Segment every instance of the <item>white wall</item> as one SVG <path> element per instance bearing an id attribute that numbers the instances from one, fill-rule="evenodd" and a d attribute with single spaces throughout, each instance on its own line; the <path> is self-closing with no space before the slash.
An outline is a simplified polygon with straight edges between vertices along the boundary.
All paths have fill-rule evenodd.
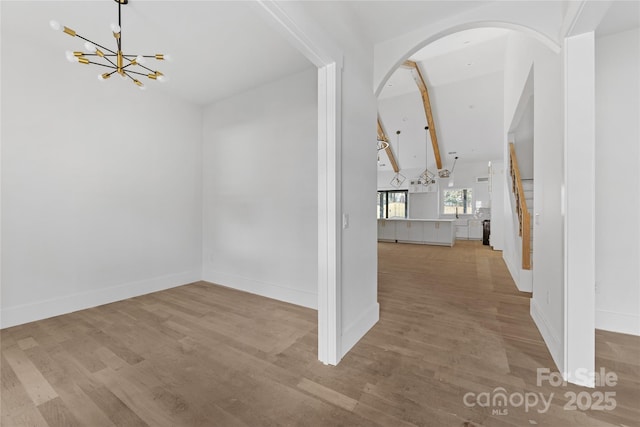
<path id="1" fill-rule="evenodd" d="M 294 2 L 284 1 L 279 3 L 280 7 L 293 18 L 300 27 L 308 31 L 309 36 L 320 35 L 309 40 L 336 54 L 335 46 L 339 46 L 343 54 L 342 85 L 341 89 L 342 99 L 339 120 L 341 124 L 341 146 L 339 158 L 341 172 L 338 178 L 341 191 L 342 214 L 349 216 L 348 226 L 339 232 L 340 250 L 340 261 L 337 267 L 340 271 L 341 315 L 338 323 L 341 336 L 341 347 L 339 352 L 343 355 L 377 322 L 379 315 L 379 306 L 377 302 L 377 222 L 375 214 L 376 158 L 375 140 L 376 136 L 376 101 L 373 91 L 373 45 L 364 39 L 350 8 L 342 2 Z M 337 62 L 342 58 L 334 58 Z"/>
<path id="2" fill-rule="evenodd" d="M 203 233 L 203 278 L 208 281 L 312 308 L 317 308 L 317 76 L 317 69 L 313 68 L 208 106 L 204 111 L 203 144 L 203 204 L 204 210 Z"/>
<path id="3" fill-rule="evenodd" d="M 436 178 L 438 191 L 427 193 L 409 193 L 409 214 L 412 219 L 454 218 L 454 215 L 442 215 L 442 203 L 443 191 L 452 188 L 472 188 L 474 209 L 477 202 L 481 202 L 482 207 L 490 207 L 491 201 L 488 182 L 479 183 L 475 181 L 477 177 L 489 177 L 488 162 L 457 163 L 453 175 L 453 179 L 442 179 Z M 393 171 L 383 172 L 378 171 L 378 190 L 392 190 L 396 189 L 389 184 L 394 175 Z M 401 172 L 409 177 L 417 177 L 423 172 L 425 168 L 415 168 Z M 410 178 L 409 178 L 397 189 L 408 190 Z M 467 215 L 459 214 L 461 218 L 474 216 L 471 214 Z M 453 187 L 449 187 L 449 182 L 453 182 Z"/>
<path id="4" fill-rule="evenodd" d="M 483 207 L 490 207 L 490 201 L 489 186 L 488 182 L 476 182 L 476 177 L 489 177 L 489 172 L 488 161 L 468 163 L 459 160 L 451 177 L 447 179 L 441 179 L 440 191 L 442 200 L 442 195 L 443 191 L 452 188 L 470 188 L 474 191 L 472 192 L 474 211 L 479 202 Z M 451 217 L 454 215 L 445 215 L 441 213 L 441 217 Z M 454 186 L 449 187 L 450 183 Z M 464 215 L 458 214 L 462 217 Z M 440 209 L 442 209 L 442 203 Z"/>
<path id="5" fill-rule="evenodd" d="M 29 37 L 19 38 L 2 33 L 2 326 L 6 327 L 200 280 L 201 239 L 200 162 L 201 138 L 201 112 L 199 108 L 167 97 L 151 88 L 145 92 L 138 91 L 131 83 L 115 79 L 99 83 L 94 74 L 68 63 L 58 51 L 37 45 Z"/>
<path id="6" fill-rule="evenodd" d="M 533 113 L 534 101 L 534 97 L 530 95 L 524 102 L 522 115 L 516 126 L 512 128 L 509 137 L 509 142 L 514 142 L 517 159 L 521 177 L 523 180 L 534 179 L 534 164 L 533 160 L 534 154 L 534 117 Z"/>
<path id="7" fill-rule="evenodd" d="M 564 357 L 564 301 L 563 214 L 561 210 L 561 190 L 564 179 L 563 164 L 563 108 L 562 55 L 552 51 L 537 41 L 521 33 L 512 33 L 508 39 L 505 72 L 505 119 L 504 124 L 505 160 L 507 151 L 506 138 L 532 65 L 534 66 L 534 177 L 534 211 L 531 218 L 534 223 L 533 283 L 533 297 L 531 301 L 531 313 L 557 365 L 562 369 Z M 518 241 L 511 231 L 514 227 L 509 225 L 512 209 L 508 191 L 505 195 L 505 222 L 504 257 L 511 270 L 519 269 L 518 260 L 507 258 L 515 253 L 514 246 Z"/>
<path id="8" fill-rule="evenodd" d="M 617 332 L 640 335 L 640 273 L 636 261 L 640 259 L 640 230 L 637 213 L 640 207 L 637 197 L 640 190 L 640 163 L 639 158 L 640 124 L 640 30 L 636 29 L 596 39 L 596 215 L 596 271 L 596 328 Z"/>
<path id="9" fill-rule="evenodd" d="M 432 191 L 434 192 L 414 193 L 409 193 L 409 201 L 408 199 L 409 207 L 409 218 L 418 219 L 434 219 L 439 218 L 439 191 Z"/>
<path id="10" fill-rule="evenodd" d="M 490 179 L 491 218 L 490 246 L 495 250 L 504 250 L 504 231 L 505 223 L 504 194 L 508 190 L 504 176 L 504 163 L 501 159 L 500 161 L 492 161 Z"/>
<path id="11" fill-rule="evenodd" d="M 103 130 L 96 126 L 98 119 L 122 120 L 124 130 L 138 126 L 126 135 L 129 141 L 138 136 L 155 144 L 136 153 L 146 161 L 156 162 L 164 174 L 161 180 L 153 174 L 155 170 L 144 163 L 135 169 L 120 157 L 106 172 L 109 183 L 127 181 L 123 192 L 114 192 L 113 197 L 145 212 L 144 218 L 118 218 L 121 212 L 110 212 L 117 220 L 100 217 L 109 229 L 96 237 L 96 241 L 108 241 L 109 252 L 119 249 L 123 256 L 116 255 L 111 258 L 120 268 L 113 271 L 106 267 L 100 274 L 107 279 L 112 272 L 126 275 L 130 264 L 137 267 L 136 272 L 145 286 L 150 276 L 181 268 L 181 264 L 188 264 L 189 274 L 180 276 L 178 272 L 171 271 L 179 280 L 170 280 L 171 284 L 184 281 L 183 276 L 195 280 L 201 278 L 203 260 L 201 234 L 203 224 L 201 207 L 202 187 L 200 154 L 202 133 L 201 114 L 196 108 L 177 103 L 172 106 L 151 97 L 148 104 L 144 101 L 119 103 L 125 91 L 105 86 L 102 96 L 94 95 L 97 104 L 105 109 L 92 110 L 93 105 L 84 98 L 88 90 L 69 93 L 62 84 L 77 81 L 72 75 L 48 76 L 61 85 L 59 90 L 52 90 L 40 74 L 25 73 L 19 78 L 11 77 L 16 91 L 30 83 L 40 80 L 35 87 L 50 98 L 46 110 L 49 116 L 56 106 L 70 119 L 63 120 L 60 128 L 46 130 L 59 134 L 82 131 L 83 137 Z M 378 321 L 376 219 L 373 214 L 375 185 L 375 149 L 371 142 L 375 137 L 376 106 L 372 89 L 373 45 L 363 38 L 350 18 L 350 9 L 341 4 L 327 4 L 323 2 L 282 2 L 272 6 L 286 15 L 286 23 L 305 30 L 303 39 L 296 42 L 312 51 L 324 51 L 335 59 L 341 71 L 338 88 L 342 94 L 337 117 L 330 114 L 330 120 L 336 119 L 340 131 L 337 182 L 342 196 L 340 217 L 344 214 L 350 218 L 349 226 L 337 233 L 339 259 L 336 271 L 340 278 L 338 289 L 341 294 L 337 323 L 341 342 L 339 352 L 341 357 Z M 152 248 L 140 243 L 137 225 L 143 230 L 158 223 L 148 219 L 150 214 L 161 216 L 158 234 L 175 237 L 166 253 L 156 254 L 165 247 L 156 243 Z M 45 50 L 28 48 L 19 52 L 15 48 L 9 61 L 26 69 L 41 70 L 40 64 L 59 59 L 59 51 L 47 56 L 25 55 L 38 63 L 16 58 L 20 53 Z M 163 146 L 164 140 L 173 143 L 178 151 L 165 156 L 149 149 Z M 263 142 L 275 151 L 282 134 L 261 135 Z M 148 184 L 146 175 L 139 176 L 146 170 L 158 181 L 158 187 L 141 190 L 139 186 Z M 285 177 L 296 179 L 308 179 L 317 184 L 317 170 L 307 169 L 302 177 Z M 152 195 L 161 213 L 140 201 L 140 197 Z M 112 286 L 105 294 L 111 299 L 126 298 L 130 293 L 113 291 Z M 128 145 L 123 142 L 114 147 L 127 155 L 140 145 Z M 70 118 L 77 113 L 82 125 L 73 127 Z M 288 167 L 287 153 L 282 153 L 278 162 Z M 69 231 L 62 227 L 55 237 L 67 236 Z M 151 127 L 144 112 L 145 107 L 153 118 Z M 104 131 L 105 139 L 113 141 L 113 132 Z M 234 170 L 233 175 L 224 179 L 244 179 Z M 85 88 L 95 90 L 93 76 Z M 68 264 L 66 259 L 57 259 L 52 265 Z M 40 227 L 44 232 L 50 230 L 49 222 Z M 252 185 L 259 189 L 263 181 L 253 181 Z M 73 146 L 69 151 L 82 150 L 84 146 Z M 303 241 L 307 231 L 306 227 L 299 236 Z M 79 141 L 75 136 L 61 142 Z M 306 219 L 318 214 L 309 210 Z M 66 257 L 64 253 L 55 252 L 56 256 Z M 180 233 L 173 233 L 180 223 Z M 186 154 L 192 147 L 194 156 Z M 43 138 L 38 138 L 38 143 L 45 144 Z M 65 287 L 51 286 L 57 291 Z M 164 107 L 171 112 L 157 111 Z M 160 191 L 160 184 L 169 188 Z M 44 255 L 55 255 L 52 250 Z M 3 237 L 3 246 L 9 240 Z M 27 102 L 37 103 L 26 97 Z M 181 220 L 173 222 L 174 216 Z"/>

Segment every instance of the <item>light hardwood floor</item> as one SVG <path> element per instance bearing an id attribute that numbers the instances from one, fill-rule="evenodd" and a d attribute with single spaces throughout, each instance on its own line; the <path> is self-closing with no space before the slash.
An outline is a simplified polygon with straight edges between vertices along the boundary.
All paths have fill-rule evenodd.
<path id="1" fill-rule="evenodd" d="M 556 369 L 528 313 L 529 295 L 517 292 L 499 255 L 477 242 L 459 242 L 454 248 L 379 243 L 379 281 L 380 321 L 335 368 L 317 362 L 316 312 L 207 283 L 198 283 L 8 329 L 1 330 L 1 426 L 394 426 L 640 426 L 640 338 L 603 332 L 597 332 L 597 366 L 618 374 L 617 386 L 587 389 L 571 386 L 536 385 L 536 368 Z M 615 392 L 615 410 L 565 410 L 566 393 L 606 392 Z M 488 407 L 465 405 L 479 402 L 501 386 L 512 400 L 512 405 Z M 519 396 L 527 396 L 533 404 L 533 393 L 548 399 L 553 394 L 551 407 L 542 413 L 542 402 L 526 411 L 519 403 Z"/>

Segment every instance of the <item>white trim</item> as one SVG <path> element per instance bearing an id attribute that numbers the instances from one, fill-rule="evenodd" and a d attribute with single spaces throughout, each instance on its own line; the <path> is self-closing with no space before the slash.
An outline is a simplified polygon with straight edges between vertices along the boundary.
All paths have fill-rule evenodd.
<path id="1" fill-rule="evenodd" d="M 347 327 L 345 329 L 342 338 L 342 357 L 379 321 L 379 303 L 376 303 L 362 313 L 357 320 Z"/>
<path id="2" fill-rule="evenodd" d="M 560 339 L 558 332 L 553 329 L 550 322 L 548 322 L 544 316 L 543 312 L 539 307 L 535 299 L 530 299 L 530 314 L 545 342 L 557 367 L 559 367 L 562 371 L 563 361 L 563 353 L 562 351 L 563 345 Z"/>
<path id="3" fill-rule="evenodd" d="M 595 320 L 596 324 L 596 329 L 604 330 L 619 333 L 640 336 L 640 317 L 636 314 L 615 312 L 603 310 L 596 310 L 596 316 Z"/>
<path id="4" fill-rule="evenodd" d="M 526 269 L 520 269 L 519 283 L 517 283 L 518 290 L 522 292 L 533 292 L 533 269 L 528 270 Z"/>
<path id="5" fill-rule="evenodd" d="M 125 283 L 86 292 L 81 292 L 61 297 L 38 301 L 26 304 L 5 308 L 0 312 L 0 328 L 4 328 L 31 322 L 115 302 L 196 282 L 200 280 L 200 269 L 150 279 Z"/>
<path id="6" fill-rule="evenodd" d="M 513 280 L 516 285 L 516 286 L 520 291 L 520 287 L 519 283 L 520 279 L 519 272 L 520 274 L 520 269 L 515 266 L 512 262 L 508 255 L 514 255 L 503 250 L 502 257 Z"/>
<path id="7" fill-rule="evenodd" d="M 565 137 L 564 146 L 564 177 L 565 187 L 563 204 L 564 210 L 564 358 L 562 368 L 566 380 L 573 382 L 581 380 L 570 374 L 581 369 L 594 373 L 595 367 L 595 172 L 595 90 L 594 32 L 565 38 L 564 64 Z M 594 378 L 590 377 L 580 386 L 595 387 Z"/>
<path id="8" fill-rule="evenodd" d="M 577 1 L 569 2 L 567 6 L 567 11 L 566 11 L 560 34 L 564 37 L 567 37 L 571 35 L 575 28 L 586 3 L 586 0 L 581 0 Z"/>
<path id="9" fill-rule="evenodd" d="M 507 256 L 506 252 L 503 251 L 503 259 L 512 278 L 519 292 L 533 292 L 533 270 L 525 270 L 514 266 L 511 261 Z"/>
<path id="10" fill-rule="evenodd" d="M 606 0 L 592 1 L 580 0 L 577 5 L 573 2 L 567 6 L 567 10 L 560 34 L 563 38 L 571 37 L 594 31 L 599 25 L 613 4 L 613 0 Z"/>
<path id="11" fill-rule="evenodd" d="M 304 56 L 317 67 L 320 68 L 333 63 L 337 64 L 338 68 L 342 68 L 342 55 L 339 49 L 334 48 L 328 53 L 326 46 L 320 47 L 316 45 L 306 32 L 302 30 L 295 20 L 288 15 L 276 1 L 272 0 L 254 0 L 260 7 L 259 9 L 266 13 L 269 18 L 268 21 L 272 23 L 277 30 Z"/>
<path id="12" fill-rule="evenodd" d="M 375 93 L 376 97 L 380 95 L 391 75 L 407 60 L 413 55 L 429 44 L 452 34 L 471 29 L 482 28 L 503 28 L 523 33 L 534 38 L 539 41 L 554 53 L 558 54 L 561 50 L 561 46 L 545 34 L 523 25 L 500 21 L 473 21 L 451 26 L 444 30 L 432 34 L 417 44 L 407 52 L 393 64 L 379 82 L 376 88 Z M 376 82 L 374 76 L 374 86 Z"/>
<path id="13" fill-rule="evenodd" d="M 338 127 L 338 106 L 340 78 L 336 64 L 331 64 L 318 70 L 318 203 L 318 341 L 318 359 L 326 364 L 336 365 L 341 360 L 340 341 L 340 295 L 341 261 L 340 246 L 342 230 L 338 216 L 341 211 L 340 203 L 341 197 L 339 178 L 341 173 Z"/>
<path id="14" fill-rule="evenodd" d="M 276 284 L 222 272 L 209 270 L 205 269 L 202 280 L 208 282 L 218 285 L 235 289 L 262 296 L 313 309 L 317 309 L 317 293 L 305 291 Z"/>
<path id="15" fill-rule="evenodd" d="M 324 33 L 314 22 L 307 19 L 303 31 L 298 22 L 288 15 L 275 0 L 256 0 L 256 3 L 280 33 L 308 59 L 318 67 L 318 295 L 317 299 L 318 315 L 318 359 L 326 364 L 336 365 L 341 360 L 341 253 L 342 231 L 340 226 L 341 206 L 341 102 L 341 76 L 343 57 L 341 50 L 337 48 L 325 37 L 318 43 L 318 36 Z"/>

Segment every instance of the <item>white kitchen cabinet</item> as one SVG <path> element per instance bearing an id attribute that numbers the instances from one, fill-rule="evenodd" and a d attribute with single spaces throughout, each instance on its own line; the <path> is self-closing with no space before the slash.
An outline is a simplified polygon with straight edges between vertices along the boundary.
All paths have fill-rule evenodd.
<path id="1" fill-rule="evenodd" d="M 378 240 L 383 241 L 394 241 L 399 242 L 453 246 L 455 242 L 455 227 L 452 220 L 435 220 L 413 219 L 394 219 L 386 220 L 380 219 L 378 222 Z"/>
<path id="2" fill-rule="evenodd" d="M 389 221 L 382 219 L 378 219 L 378 240 L 396 241 L 396 235 L 395 228 L 396 230 L 396 225 L 395 221 Z"/>
<path id="3" fill-rule="evenodd" d="M 395 220 L 396 224 L 396 239 L 398 242 L 423 243 L 423 224 L 419 222 L 410 220 Z"/>
<path id="4" fill-rule="evenodd" d="M 396 220 L 396 235 L 395 240 L 400 241 L 405 241 L 403 242 L 409 241 L 409 237 L 411 226 L 411 222 L 404 220 Z"/>
<path id="5" fill-rule="evenodd" d="M 412 242 L 423 242 L 424 227 L 424 223 L 414 222 L 412 222 L 412 225 L 410 230 L 409 237 Z"/>
<path id="6" fill-rule="evenodd" d="M 454 225 L 452 221 L 440 221 L 436 223 L 437 227 L 437 234 L 435 243 L 442 245 L 453 246 L 455 242 L 455 230 Z"/>
<path id="7" fill-rule="evenodd" d="M 437 240 L 438 228 L 436 228 L 436 222 L 430 222 L 432 221 L 428 222 L 423 223 L 423 242 L 428 243 L 436 242 Z"/>
<path id="8" fill-rule="evenodd" d="M 457 239 L 462 239 L 467 240 L 469 236 L 468 233 L 468 226 L 465 221 L 465 224 L 463 225 L 459 223 L 458 222 L 455 226 L 455 235 Z"/>
<path id="9" fill-rule="evenodd" d="M 471 239 L 478 240 L 482 239 L 483 235 L 483 229 L 482 220 L 474 219 L 472 219 L 468 221 L 468 238 Z"/>

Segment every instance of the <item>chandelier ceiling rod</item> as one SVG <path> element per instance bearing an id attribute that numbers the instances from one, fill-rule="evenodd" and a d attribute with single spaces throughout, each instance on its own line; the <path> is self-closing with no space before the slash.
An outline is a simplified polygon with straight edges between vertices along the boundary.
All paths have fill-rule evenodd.
<path id="1" fill-rule="evenodd" d="M 84 47 L 87 52 L 77 51 L 66 51 L 67 59 L 71 62 L 76 62 L 87 65 L 92 64 L 112 69 L 114 71 L 103 73 L 98 76 L 99 80 L 105 80 L 117 73 L 124 79 L 130 78 L 141 90 L 145 88 L 142 83 L 131 75 L 137 75 L 147 77 L 152 80 L 156 80 L 162 82 L 167 80 L 166 76 L 161 72 L 150 68 L 144 65 L 146 58 L 153 58 L 157 60 L 170 60 L 169 55 L 159 54 L 152 55 L 126 54 L 122 52 L 122 35 L 121 6 L 128 4 L 128 0 L 114 0 L 118 5 L 118 23 L 111 24 L 111 28 L 114 38 L 116 39 L 117 51 L 112 50 L 81 35 L 71 28 L 62 25 L 58 22 L 54 20 L 50 21 L 51 28 L 55 30 L 60 30 L 72 37 L 77 37 L 85 41 Z M 106 63 L 95 62 L 86 57 L 93 57 L 103 59 Z M 131 67 L 138 67 L 149 72 L 134 71 Z"/>

